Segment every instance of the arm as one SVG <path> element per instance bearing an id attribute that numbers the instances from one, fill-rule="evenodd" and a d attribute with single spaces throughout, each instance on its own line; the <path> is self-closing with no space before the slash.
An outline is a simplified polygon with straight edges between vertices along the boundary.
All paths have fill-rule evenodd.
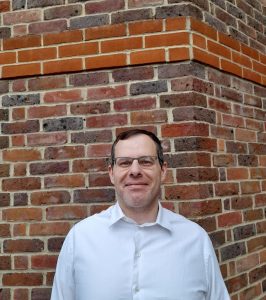
<path id="1" fill-rule="evenodd" d="M 73 263 L 73 229 L 67 236 L 65 240 L 58 259 L 53 285 L 52 291 L 51 300 L 74 300 L 75 298 L 74 272 Z"/>
<path id="2" fill-rule="evenodd" d="M 207 237 L 205 243 L 205 259 L 206 273 L 208 284 L 208 291 L 207 295 L 206 300 L 230 300 L 230 297 L 226 288 L 223 278 L 221 274 L 220 268 L 217 260 L 216 255 L 211 242 L 208 236 Z"/>

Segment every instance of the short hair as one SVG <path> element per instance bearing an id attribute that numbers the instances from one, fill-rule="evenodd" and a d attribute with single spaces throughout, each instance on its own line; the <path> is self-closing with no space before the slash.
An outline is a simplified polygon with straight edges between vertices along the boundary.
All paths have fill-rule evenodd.
<path id="1" fill-rule="evenodd" d="M 117 143 L 121 140 L 126 140 L 133 136 L 139 135 L 142 134 L 146 135 L 151 138 L 154 142 L 156 146 L 157 155 L 160 166 L 162 167 L 162 166 L 164 162 L 163 153 L 163 149 L 161 143 L 161 142 L 155 134 L 149 131 L 142 129 L 129 129 L 131 130 L 124 131 L 119 134 L 113 144 L 111 150 L 111 165 L 113 168 L 115 161 L 115 147 Z"/>

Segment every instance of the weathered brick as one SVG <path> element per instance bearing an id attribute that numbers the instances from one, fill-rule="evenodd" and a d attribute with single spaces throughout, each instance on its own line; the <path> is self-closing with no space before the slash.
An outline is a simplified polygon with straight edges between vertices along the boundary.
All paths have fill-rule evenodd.
<path id="1" fill-rule="evenodd" d="M 89 72 L 87 73 L 83 73 L 70 75 L 70 76 L 69 80 L 71 85 L 76 86 L 85 86 L 96 85 L 105 84 L 109 83 L 108 74 L 107 72 Z"/>
<path id="2" fill-rule="evenodd" d="M 211 132 L 211 136 L 213 136 L 217 138 L 221 138 L 227 140 L 232 140 L 234 136 L 234 132 L 233 129 L 225 127 L 218 126 L 214 125 L 212 125 L 210 130 Z M 228 148 L 230 149 L 230 144 L 232 149 L 233 151 L 234 147 L 233 149 L 234 144 L 231 144 L 230 143 Z M 231 152 L 229 151 L 228 151 L 229 153 Z"/>
<path id="3" fill-rule="evenodd" d="M 65 117 L 67 118 L 51 119 L 45 120 L 43 123 L 43 127 L 44 131 L 48 132 L 55 131 L 77 130 L 79 130 L 83 129 L 83 120 L 82 118 L 74 117 Z"/>
<path id="4" fill-rule="evenodd" d="M 225 244 L 225 231 L 221 230 L 221 231 L 214 232 L 209 234 L 210 240 L 211 238 L 212 243 L 215 248 L 218 247 L 223 246 L 221 245 Z"/>
<path id="5" fill-rule="evenodd" d="M 232 293 L 240 290 L 248 285 L 248 281 L 247 276 L 246 274 L 242 274 L 235 277 L 231 278 L 226 281 L 226 285 L 229 292 L 230 293 Z"/>
<path id="6" fill-rule="evenodd" d="M 34 223 L 30 224 L 30 232 L 31 236 L 49 236 L 54 235 L 61 236 L 65 236 L 68 232 L 70 228 L 70 226 L 69 222 L 58 222 L 52 223 L 54 222 L 51 222 L 47 223 Z"/>
<path id="7" fill-rule="evenodd" d="M 62 220 L 66 219 L 67 220 L 78 219 L 82 219 L 86 217 L 87 217 L 87 207 L 85 206 L 78 206 L 74 205 L 76 206 L 68 206 L 52 207 L 48 207 L 46 210 L 46 216 L 47 220 Z"/>
<path id="8" fill-rule="evenodd" d="M 64 4 L 64 1 L 62 0 L 53 0 L 55 1 L 51 0 L 30 0 L 28 4 L 27 3 L 29 9 L 30 8 L 43 7 L 50 6 Z"/>
<path id="9" fill-rule="evenodd" d="M 102 14 L 104 15 L 92 15 L 83 17 L 79 17 L 72 19 L 70 19 L 70 29 L 75 29 L 92 27 L 99 26 L 107 25 L 108 23 L 108 15 L 106 14 Z"/>
<path id="10" fill-rule="evenodd" d="M 2 182 L 2 187 L 3 191 L 10 191 L 27 190 L 31 190 L 40 189 L 41 185 L 41 181 L 40 178 L 30 177 L 25 177 L 21 178 L 17 178 L 3 179 Z"/>
<path id="11" fill-rule="evenodd" d="M 218 170 L 214 168 L 186 168 L 182 169 L 176 169 L 176 176 L 177 182 L 181 182 L 206 181 L 217 181 L 218 179 Z"/>
<path id="12" fill-rule="evenodd" d="M 83 175 L 75 174 L 71 175 L 61 175 L 45 177 L 44 182 L 44 184 L 45 188 L 70 188 L 83 187 L 85 184 L 85 179 Z"/>
<path id="13" fill-rule="evenodd" d="M 220 200 L 214 200 L 208 201 L 187 202 L 183 202 L 179 203 L 179 213 L 184 216 L 191 218 L 202 216 L 210 215 L 220 213 L 222 209 Z"/>
<path id="14" fill-rule="evenodd" d="M 110 112 L 110 102 L 106 101 L 102 101 L 104 102 L 98 102 L 90 103 L 82 104 L 84 103 L 75 104 L 71 105 L 70 109 L 72 114 L 77 115 L 81 115 L 86 114 L 84 115 L 93 114 L 102 114 Z"/>
<path id="15" fill-rule="evenodd" d="M 75 5 L 59 6 L 56 7 L 48 8 L 43 11 L 44 15 L 44 20 L 49 20 L 61 18 L 66 18 L 66 19 L 81 15 L 82 13 L 82 5 L 77 5 L 79 4 Z"/>
<path id="16" fill-rule="evenodd" d="M 38 286 L 43 284 L 43 275 L 39 273 L 7 273 L 3 275 L 3 279 L 2 280 L 4 285 L 11 286 L 29 286 L 27 285 L 34 286 Z"/>
<path id="17" fill-rule="evenodd" d="M 3 238 L 9 237 L 11 236 L 10 225 L 11 224 L 0 224 L 0 237 Z"/>
<path id="18" fill-rule="evenodd" d="M 238 155 L 238 162 L 240 166 L 242 166 L 257 167 L 258 165 L 258 157 L 254 155 Z"/>
<path id="19" fill-rule="evenodd" d="M 96 159 L 89 159 L 75 160 L 73 163 L 73 172 L 85 172 L 83 173 L 91 172 L 95 172 L 106 171 L 110 162 L 109 163 L 109 158 L 102 159 L 98 159 L 94 158 Z"/>
<path id="20" fill-rule="evenodd" d="M 33 105 L 40 104 L 40 95 L 38 94 L 23 94 L 19 95 L 14 95 L 8 96 L 10 95 L 3 96 L 2 101 L 3 106 L 10 107 L 14 106 L 18 106 Z"/>
<path id="21" fill-rule="evenodd" d="M 9 177 L 10 175 L 10 165 L 8 164 L 0 164 L 0 178 L 3 177 Z"/>
<path id="22" fill-rule="evenodd" d="M 48 250 L 51 252 L 58 252 L 60 251 L 64 241 L 64 238 L 57 237 L 55 238 L 49 238 L 48 243 Z"/>
<path id="23" fill-rule="evenodd" d="M 156 106 L 156 101 L 155 97 L 150 97 L 148 96 L 144 98 L 140 98 L 134 99 L 135 98 L 130 99 L 118 100 L 114 101 L 114 110 L 117 111 L 125 111 L 149 109 L 154 109 Z"/>
<path id="24" fill-rule="evenodd" d="M 98 100 L 114 98 L 119 98 L 127 95 L 126 86 L 124 85 L 118 85 L 120 86 L 107 87 L 93 88 L 89 88 L 87 92 L 87 96 L 90 101 L 93 100 Z"/>
<path id="25" fill-rule="evenodd" d="M 51 191 L 53 192 L 47 191 L 43 191 L 41 192 L 33 192 L 31 195 L 31 204 L 35 205 L 39 205 L 56 204 L 69 203 L 70 201 L 70 196 L 69 192 L 65 191 Z"/>
<path id="26" fill-rule="evenodd" d="M 104 130 L 100 131 L 90 131 L 86 132 L 74 133 L 71 135 L 71 139 L 72 143 L 76 143 L 81 144 L 79 143 L 85 144 L 92 143 L 111 142 L 112 140 L 112 132 L 109 130 Z"/>
<path id="27" fill-rule="evenodd" d="M 9 239 L 4 241 L 3 246 L 4 252 L 9 253 L 29 252 L 39 252 L 43 251 L 44 247 L 44 242 L 38 239 L 17 239 L 11 240 L 13 239 Z"/>
<path id="28" fill-rule="evenodd" d="M 154 70 L 152 67 L 148 66 L 140 66 L 142 67 L 126 68 L 115 70 L 113 70 L 112 74 L 112 78 L 113 76 L 115 82 L 131 81 L 138 80 L 152 79 L 154 76 Z"/>
<path id="29" fill-rule="evenodd" d="M 161 110 L 151 110 L 153 111 L 143 112 L 132 112 L 130 116 L 131 122 L 131 123 L 135 125 L 140 124 L 159 123 L 166 123 L 168 118 L 167 117 L 167 111 Z"/>
<path id="30" fill-rule="evenodd" d="M 144 82 L 131 84 L 130 89 L 130 94 L 133 95 L 148 94 L 153 93 L 157 93 L 166 92 L 167 90 L 167 85 L 166 81 L 155 81 L 153 82 Z"/>
<path id="31" fill-rule="evenodd" d="M 104 173 L 99 174 L 95 173 L 90 173 L 89 176 L 89 186 L 92 187 L 98 187 L 102 186 L 103 187 L 112 186 L 108 172 L 103 174 Z"/>
<path id="32" fill-rule="evenodd" d="M 36 163 L 30 164 L 30 174 L 32 175 L 51 174 L 59 173 L 60 174 L 69 172 L 69 162 L 48 162 L 44 163 Z"/>
<path id="33" fill-rule="evenodd" d="M 166 6 L 158 7 L 156 9 L 156 18 L 161 19 L 165 19 L 170 17 L 183 16 L 192 16 L 200 20 L 203 18 L 202 10 L 196 6 L 189 4 L 181 4 L 179 5 Z"/>
<path id="34" fill-rule="evenodd" d="M 52 20 L 48 22 L 37 22 L 29 24 L 28 31 L 29 29 L 29 33 L 33 35 L 36 34 L 36 35 L 51 32 L 63 31 L 67 30 L 67 20 L 62 19 L 59 20 Z"/>
<path id="35" fill-rule="evenodd" d="M 243 143 L 230 141 L 227 141 L 226 144 L 227 152 L 230 153 L 244 154 L 247 153 L 247 145 Z"/>
<path id="36" fill-rule="evenodd" d="M 243 242 L 239 242 L 237 243 L 223 247 L 220 251 L 221 251 L 221 257 L 222 261 L 224 261 L 235 258 L 242 255 L 246 254 L 246 250 L 245 243 Z"/>
<path id="37" fill-rule="evenodd" d="M 187 76 L 187 77 L 180 78 L 172 80 L 171 82 L 171 86 L 172 90 L 177 91 L 192 91 L 192 90 L 197 92 L 202 93 L 213 95 L 214 91 L 213 86 L 213 84 L 191 76 Z"/>
<path id="38" fill-rule="evenodd" d="M 226 196 L 235 195 L 239 193 L 239 187 L 238 183 L 216 183 L 215 186 L 215 192 L 217 196 Z"/>
<path id="39" fill-rule="evenodd" d="M 249 277 L 250 283 L 253 283 L 265 277 L 266 273 L 266 266 L 265 264 L 263 265 L 262 266 L 255 269 L 249 272 Z"/>
<path id="40" fill-rule="evenodd" d="M 239 240 L 246 239 L 250 237 L 255 235 L 256 233 L 256 229 L 254 224 L 247 224 L 249 225 L 245 225 L 237 227 L 233 229 L 234 239 L 235 240 Z"/>
<path id="41" fill-rule="evenodd" d="M 170 168 L 187 167 L 200 167 L 198 166 L 206 167 L 210 167 L 211 165 L 211 161 L 210 154 L 206 153 L 196 152 L 192 153 L 185 153 L 175 154 L 165 155 L 165 160 Z"/>
<path id="42" fill-rule="evenodd" d="M 115 193 L 113 189 L 82 189 L 80 190 L 75 190 L 74 193 L 74 198 L 73 198 L 75 203 L 86 203 L 105 202 L 110 202 L 114 201 L 115 197 Z"/>
<path id="43" fill-rule="evenodd" d="M 1 255 L 0 258 L 0 270 L 10 270 L 11 268 L 11 256 Z"/>
<path id="44" fill-rule="evenodd" d="M 43 97 L 43 101 L 46 103 L 50 103 L 67 102 L 74 102 L 81 101 L 82 99 L 82 95 L 81 90 L 77 89 L 73 90 L 69 90 L 65 91 L 64 90 L 60 91 L 50 92 L 46 92 Z"/>
<path id="45" fill-rule="evenodd" d="M 28 110 L 28 117 L 33 119 L 34 118 L 45 118 L 61 116 L 65 116 L 67 113 L 67 109 L 66 105 L 57 105 L 55 106 L 38 106 L 30 107 Z"/>
<path id="46" fill-rule="evenodd" d="M 129 10 L 112 13 L 111 18 L 111 23 L 114 24 L 122 23 L 127 22 L 139 20 L 150 19 L 154 16 L 153 15 L 152 9 L 148 8 L 146 9 L 141 9 Z"/>
<path id="47" fill-rule="evenodd" d="M 8 193 L 2 193 L 1 191 L 0 196 L 0 207 L 9 206 L 10 204 L 10 194 Z"/>
<path id="48" fill-rule="evenodd" d="M 93 14 L 98 13 L 111 12 L 121 10 L 125 8 L 125 4 L 123 0 L 111 1 L 113 0 L 102 0 L 99 2 L 94 2 L 96 1 L 89 2 L 85 4 L 85 10 L 86 14 Z"/>
<path id="49" fill-rule="evenodd" d="M 51 288 L 33 288 L 31 291 L 31 299 L 34 300 L 46 300 L 50 299 L 51 295 Z"/>
<path id="50" fill-rule="evenodd" d="M 27 144 L 30 146 L 43 146 L 58 145 L 65 144 L 67 141 L 67 134 L 64 132 L 57 132 L 53 133 L 49 133 L 31 134 L 27 135 Z"/>
<path id="51" fill-rule="evenodd" d="M 3 153 L 3 159 L 6 161 L 13 161 L 11 162 L 20 161 L 25 161 L 40 160 L 41 158 L 41 154 L 39 150 L 31 149 L 15 149 L 11 150 L 4 150 Z"/>
<path id="52" fill-rule="evenodd" d="M 42 77 L 29 79 L 28 83 L 28 87 L 30 91 L 34 91 L 52 89 L 62 88 L 66 87 L 66 78 L 63 76 L 55 76 L 51 77 L 45 76 L 46 77 Z"/>
<path id="53" fill-rule="evenodd" d="M 15 193 L 14 196 L 14 206 L 26 206 L 28 203 L 28 197 L 27 193 Z"/>
<path id="54" fill-rule="evenodd" d="M 201 184 L 199 185 L 186 185 L 170 186 L 166 186 L 165 189 L 165 196 L 166 200 L 186 200 L 199 199 L 203 199 L 208 198 L 213 196 L 213 190 L 212 185 L 208 184 Z"/>
<path id="55" fill-rule="evenodd" d="M 176 152 L 177 151 L 208 151 L 215 152 L 217 149 L 217 144 L 215 139 L 213 139 L 202 137 L 187 137 L 183 138 L 175 139 L 174 143 Z"/>
<path id="56" fill-rule="evenodd" d="M 193 120 L 206 122 L 211 123 L 215 123 L 216 117 L 216 115 L 214 111 L 202 108 L 192 107 L 188 107 L 190 106 L 186 107 L 182 107 L 176 108 L 173 110 L 173 115 L 174 121 L 184 121 Z"/>
<path id="57" fill-rule="evenodd" d="M 208 136 L 209 131 L 209 127 L 208 124 L 193 122 L 188 122 L 186 123 L 180 123 L 176 124 L 162 125 L 162 136 L 165 137 L 173 137 L 192 136 Z"/>
<path id="58" fill-rule="evenodd" d="M 3 220 L 10 222 L 15 221 L 40 221 L 42 218 L 42 210 L 39 208 L 21 208 L 15 207 L 17 208 L 11 208 L 3 210 L 2 215 L 3 213 Z"/>
<path id="59" fill-rule="evenodd" d="M 84 152 L 85 154 L 84 147 L 82 146 L 64 146 L 60 147 L 50 147 L 46 148 L 44 155 L 45 159 L 69 159 L 73 158 L 84 157 Z"/>
<path id="60" fill-rule="evenodd" d="M 27 133 L 38 132 L 39 130 L 39 121 L 37 120 L 28 120 L 30 121 L 25 121 L 9 123 L 2 123 L 2 133 L 7 134 L 14 134 Z"/>

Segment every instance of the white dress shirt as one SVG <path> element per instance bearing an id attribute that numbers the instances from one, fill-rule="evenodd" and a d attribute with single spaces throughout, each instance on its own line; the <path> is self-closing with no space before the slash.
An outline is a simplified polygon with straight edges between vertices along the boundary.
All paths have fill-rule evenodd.
<path id="1" fill-rule="evenodd" d="M 68 234 L 63 245 L 58 261 L 52 292 L 51 300 L 204 300 L 231 300 L 226 289 L 212 245 L 206 232 L 198 225 L 177 214 L 165 209 L 159 203 L 159 210 L 156 222 L 147 224 L 139 225 L 125 216 L 117 202 L 115 205 L 100 213 L 87 218 L 75 225 Z"/>

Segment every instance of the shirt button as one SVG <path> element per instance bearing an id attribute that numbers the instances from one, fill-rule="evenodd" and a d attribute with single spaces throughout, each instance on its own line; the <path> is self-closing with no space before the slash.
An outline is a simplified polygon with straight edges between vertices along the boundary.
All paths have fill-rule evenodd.
<path id="1" fill-rule="evenodd" d="M 141 253 L 140 252 L 136 252 L 136 257 L 140 257 L 141 255 Z"/>

